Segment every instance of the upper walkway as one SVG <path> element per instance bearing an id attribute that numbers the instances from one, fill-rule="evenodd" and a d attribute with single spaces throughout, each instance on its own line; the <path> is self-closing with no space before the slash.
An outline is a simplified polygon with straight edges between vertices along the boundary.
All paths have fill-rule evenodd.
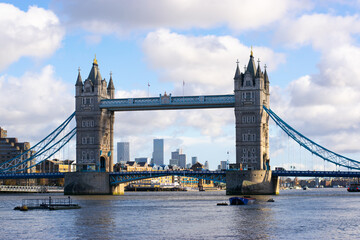
<path id="1" fill-rule="evenodd" d="M 100 108 L 107 109 L 113 111 L 128 111 L 151 110 L 161 110 L 184 109 L 189 109 L 212 108 L 234 108 L 235 104 L 235 96 L 231 94 L 227 95 L 213 95 L 191 96 L 180 96 L 174 97 L 170 95 L 160 95 L 159 97 L 137 98 L 113 99 L 105 99 L 100 102 Z"/>

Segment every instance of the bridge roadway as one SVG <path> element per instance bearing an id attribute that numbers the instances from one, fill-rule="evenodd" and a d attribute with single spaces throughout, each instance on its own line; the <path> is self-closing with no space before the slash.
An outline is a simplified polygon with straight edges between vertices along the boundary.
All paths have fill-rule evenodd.
<path id="1" fill-rule="evenodd" d="M 166 176 L 180 176 L 197 178 L 201 179 L 210 180 L 217 182 L 226 182 L 226 171 L 141 171 L 137 172 L 114 172 L 110 173 L 110 184 L 115 185 L 122 183 L 144 179 L 151 178 L 161 177 Z M 297 171 L 284 171 L 274 170 L 272 172 L 273 176 L 284 177 L 351 177 L 360 177 L 360 171 Z M 0 179 L 27 179 L 50 178 L 64 178 L 66 173 L 0 173 Z"/>

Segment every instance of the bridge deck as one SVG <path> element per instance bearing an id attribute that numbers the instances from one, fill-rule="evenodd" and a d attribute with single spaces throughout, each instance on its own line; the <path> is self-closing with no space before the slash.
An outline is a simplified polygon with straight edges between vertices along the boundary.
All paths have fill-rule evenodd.
<path id="1" fill-rule="evenodd" d="M 185 109 L 215 108 L 233 108 L 235 104 L 235 98 L 233 94 L 225 95 L 213 95 L 191 96 L 179 96 L 175 97 L 170 95 L 155 97 L 141 98 L 111 99 L 102 100 L 100 104 L 100 108 L 107 109 L 114 111 L 129 111 L 152 110 L 162 110 Z"/>
<path id="2" fill-rule="evenodd" d="M 205 179 L 222 182 L 226 182 L 226 171 L 140 171 L 138 172 L 113 172 L 109 173 L 112 183 L 115 182 L 119 183 L 122 182 L 126 182 L 138 180 L 140 179 L 151 178 L 173 175 L 198 178 Z M 295 177 L 360 177 L 360 171 L 282 171 L 276 170 L 272 171 L 272 175 L 282 177 L 280 176 Z M 64 178 L 65 173 L 10 173 L 12 174 L 0 173 L 0 179 L 25 179 L 48 178 Z"/>

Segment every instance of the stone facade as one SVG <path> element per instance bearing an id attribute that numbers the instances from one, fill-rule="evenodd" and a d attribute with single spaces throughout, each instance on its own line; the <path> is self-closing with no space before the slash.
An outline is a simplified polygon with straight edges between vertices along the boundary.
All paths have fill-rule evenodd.
<path id="1" fill-rule="evenodd" d="M 25 163 L 19 164 L 24 160 L 29 158 L 32 156 L 32 152 L 27 150 L 31 149 L 30 148 L 30 143 L 28 142 L 18 142 L 18 138 L 8 138 L 7 136 L 7 132 L 4 128 L 0 128 L 0 164 L 8 161 L 22 154 L 24 154 L 16 160 L 13 160 L 10 165 L 12 166 L 17 165 L 16 169 L 12 169 L 11 171 L 15 170 L 20 172 L 29 173 L 35 172 L 35 167 L 30 167 L 34 165 L 34 160 L 30 161 L 28 161 Z"/>
<path id="2" fill-rule="evenodd" d="M 270 170 L 269 157 L 269 117 L 264 110 L 263 106 L 269 107 L 269 99 L 270 95 L 269 88 L 269 81 L 266 70 L 262 73 L 260 66 L 260 61 L 258 61 L 258 66 L 256 67 L 252 51 L 248 65 L 241 74 L 238 63 L 235 74 L 234 81 L 235 103 L 236 135 L 236 163 L 245 170 Z"/>
<path id="3" fill-rule="evenodd" d="M 113 136 L 114 112 L 104 109 L 100 109 L 99 105 L 101 100 L 106 99 L 113 99 L 115 90 L 113 83 L 112 76 L 110 75 L 109 85 L 106 80 L 101 78 L 101 76 L 96 58 L 95 58 L 88 78 L 83 82 L 79 70 L 76 86 L 75 106 L 76 112 L 77 137 L 76 144 L 76 157 L 77 171 L 84 171 L 91 170 L 111 172 L 113 169 Z"/>

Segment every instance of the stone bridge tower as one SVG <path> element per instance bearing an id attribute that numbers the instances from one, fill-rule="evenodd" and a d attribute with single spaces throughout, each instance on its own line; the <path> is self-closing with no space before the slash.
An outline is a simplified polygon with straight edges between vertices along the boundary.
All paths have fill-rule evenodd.
<path id="1" fill-rule="evenodd" d="M 269 90 L 269 80 L 265 67 L 265 72 L 261 71 L 259 60 L 256 68 L 252 50 L 251 51 L 250 58 L 247 66 L 242 74 L 237 63 L 234 79 L 235 109 L 236 135 L 236 161 L 239 171 L 228 171 L 226 174 L 227 188 L 226 190 L 228 195 L 232 195 L 245 194 L 249 195 L 258 194 L 277 194 L 279 190 L 278 181 L 278 177 L 273 177 L 270 169 L 269 150 L 269 117 L 262 106 L 269 108 L 270 93 Z"/>
<path id="2" fill-rule="evenodd" d="M 251 51 L 249 62 L 243 73 L 241 73 L 238 64 L 236 70 L 234 79 L 235 91 L 235 107 L 236 129 L 236 163 L 241 164 L 243 169 L 248 170 L 270 170 L 269 159 L 269 117 L 264 110 L 263 106 L 269 108 L 269 100 L 270 95 L 269 88 L 269 81 L 266 68 L 264 74 L 261 70 L 259 60 L 257 68 L 254 61 L 253 52 Z"/>
<path id="3" fill-rule="evenodd" d="M 113 99 L 115 90 L 111 74 L 110 77 L 109 84 L 102 78 L 99 70 L 97 61 L 95 57 L 90 73 L 87 79 L 83 82 L 79 71 L 76 86 L 75 104 L 76 114 L 77 135 L 76 136 L 76 153 L 77 171 L 94 171 L 111 172 L 113 169 L 113 136 L 114 112 L 104 109 L 99 108 L 100 101 L 104 99 Z"/>

